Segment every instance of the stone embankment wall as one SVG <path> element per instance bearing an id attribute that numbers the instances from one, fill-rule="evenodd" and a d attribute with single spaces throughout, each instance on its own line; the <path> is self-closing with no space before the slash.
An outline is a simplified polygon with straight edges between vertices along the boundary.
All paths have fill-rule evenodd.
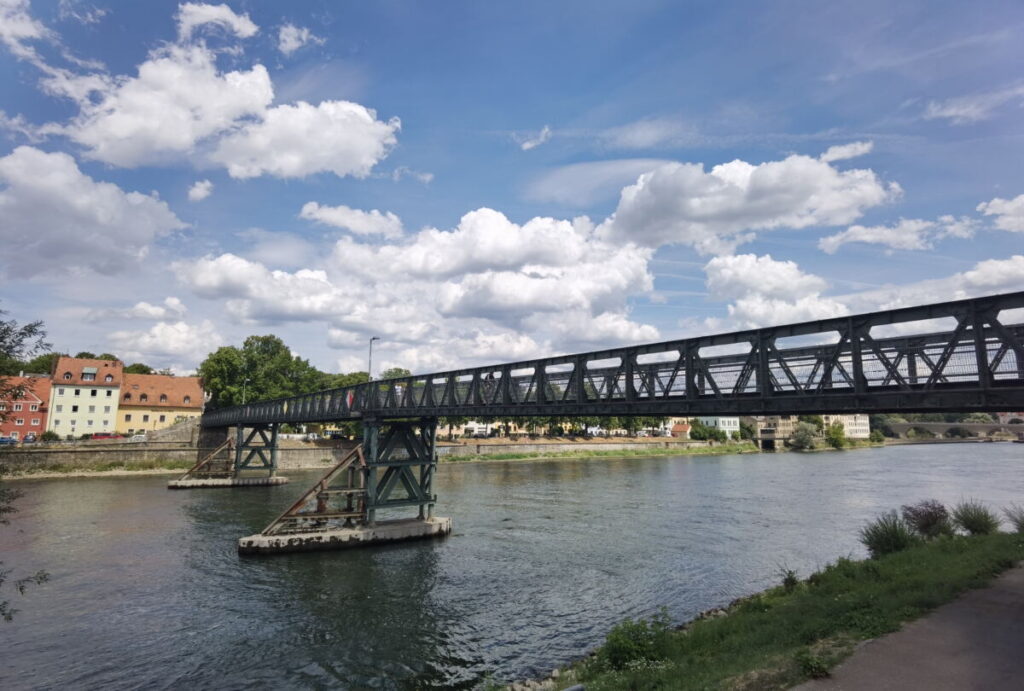
<path id="1" fill-rule="evenodd" d="M 538 454 L 595 451 L 628 451 L 633 453 L 651 449 L 674 448 L 683 449 L 708 446 L 708 442 L 700 441 L 651 441 L 642 442 L 613 442 L 589 443 L 585 442 L 551 443 L 528 443 L 488 444 L 470 443 L 449 446 L 437 445 L 438 457 L 451 456 L 467 456 L 501 454 Z"/>

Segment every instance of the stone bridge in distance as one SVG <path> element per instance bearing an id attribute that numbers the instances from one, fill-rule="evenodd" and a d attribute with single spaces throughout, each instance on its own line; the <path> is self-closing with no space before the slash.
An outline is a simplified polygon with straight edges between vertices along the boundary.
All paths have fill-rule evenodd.
<path id="1" fill-rule="evenodd" d="M 240 540 L 241 552 L 266 552 L 329 548 L 443 534 L 450 530 L 450 520 L 433 517 L 432 479 L 436 463 L 435 441 L 438 416 L 524 417 L 528 416 L 723 415 L 812 414 L 822 412 L 991 412 L 1024 409 L 1024 291 L 808 322 L 393 379 L 209 411 L 201 417 L 205 448 L 217 447 L 171 487 L 233 486 L 284 482 L 275 473 L 279 425 L 359 420 L 364 440 L 262 533 Z M 419 512 L 415 519 L 382 521 L 377 518 L 410 507 Z"/>

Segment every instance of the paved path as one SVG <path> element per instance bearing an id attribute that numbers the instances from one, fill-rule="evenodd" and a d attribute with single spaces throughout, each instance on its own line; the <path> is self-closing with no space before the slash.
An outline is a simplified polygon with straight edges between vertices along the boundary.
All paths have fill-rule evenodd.
<path id="1" fill-rule="evenodd" d="M 936 691 L 974 689 L 990 691 L 1024 689 L 1024 568 L 1017 567 L 1000 576 L 990 587 L 969 592 L 957 600 L 941 607 L 931 614 L 907 625 L 900 631 L 866 643 L 833 671 L 830 678 L 806 683 L 796 688 L 802 691 L 923 690 Z"/>

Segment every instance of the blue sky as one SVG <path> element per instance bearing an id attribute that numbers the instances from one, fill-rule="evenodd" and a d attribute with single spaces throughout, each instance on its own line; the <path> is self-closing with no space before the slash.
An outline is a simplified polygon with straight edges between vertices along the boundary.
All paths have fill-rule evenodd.
<path id="1" fill-rule="evenodd" d="M 125 359 L 190 371 L 210 350 L 254 333 L 274 333 L 322 369 L 362 369 L 368 337 L 380 335 L 378 363 L 423 371 L 857 312 L 1024 288 L 1024 7 L 1017 2 L 535 3 L 203 3 L 0 0 L 0 306 L 18 320 L 44 319 L 57 349 L 118 352 Z"/>

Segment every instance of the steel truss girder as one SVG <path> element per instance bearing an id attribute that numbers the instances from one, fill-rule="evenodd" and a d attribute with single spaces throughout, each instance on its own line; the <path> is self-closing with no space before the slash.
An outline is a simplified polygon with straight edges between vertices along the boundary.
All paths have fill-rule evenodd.
<path id="1" fill-rule="evenodd" d="M 271 478 L 275 475 L 278 464 L 278 437 L 279 423 L 263 424 L 247 428 L 240 424 L 236 430 L 236 440 L 234 452 L 234 474 L 237 478 L 244 470 L 266 470 Z"/>
<path id="2" fill-rule="evenodd" d="M 203 426 L 341 421 L 361 418 L 378 420 L 446 416 L 522 416 L 545 415 L 586 416 L 810 413 L 823 411 L 850 412 L 995 410 L 1024 407 L 1024 324 L 1004 324 L 1000 316 L 1007 311 L 1024 308 L 1024 291 L 959 301 L 724 334 L 388 380 L 207 412 L 202 419 Z M 939 318 L 954 318 L 957 326 L 950 331 L 909 336 L 875 337 L 874 328 Z M 735 346 L 739 353 L 712 356 L 702 351 L 719 346 Z M 781 340 L 798 336 L 811 344 L 778 348 Z M 404 489 L 406 480 L 394 480 Z"/>
<path id="3" fill-rule="evenodd" d="M 417 421 L 394 421 L 382 425 L 380 421 L 372 419 L 364 420 L 363 429 L 366 464 L 366 521 L 373 525 L 377 510 L 404 507 L 418 507 L 420 519 L 432 517 L 436 496 L 432 492 L 433 478 L 437 463 L 436 446 L 437 418 L 424 418 Z"/>

